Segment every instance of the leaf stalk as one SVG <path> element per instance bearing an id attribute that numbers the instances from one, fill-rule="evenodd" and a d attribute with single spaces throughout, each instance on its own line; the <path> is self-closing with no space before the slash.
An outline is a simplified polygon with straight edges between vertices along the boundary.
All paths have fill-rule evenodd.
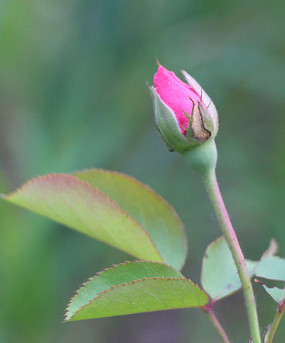
<path id="1" fill-rule="evenodd" d="M 222 339 L 224 343 L 231 343 L 225 331 L 214 313 L 211 305 L 209 306 L 207 305 L 203 307 L 203 309 L 204 311 L 209 318 L 219 335 Z"/>
<path id="2" fill-rule="evenodd" d="M 285 311 L 285 301 L 283 300 L 278 306 L 277 311 L 273 320 L 272 324 L 269 326 L 268 331 L 265 337 L 265 343 L 272 343 L 274 338 L 275 333 L 283 315 Z"/>

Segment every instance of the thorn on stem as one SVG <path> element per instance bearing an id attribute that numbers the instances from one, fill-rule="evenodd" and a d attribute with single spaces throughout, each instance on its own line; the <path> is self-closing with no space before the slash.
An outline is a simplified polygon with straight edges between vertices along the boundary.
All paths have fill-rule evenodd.
<path id="1" fill-rule="evenodd" d="M 254 279 L 255 282 L 261 285 L 264 285 L 264 283 L 257 279 Z"/>

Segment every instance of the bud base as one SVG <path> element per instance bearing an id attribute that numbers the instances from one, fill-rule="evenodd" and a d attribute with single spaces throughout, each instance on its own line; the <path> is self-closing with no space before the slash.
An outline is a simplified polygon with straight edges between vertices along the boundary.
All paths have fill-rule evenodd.
<path id="1" fill-rule="evenodd" d="M 184 152 L 183 155 L 187 162 L 190 167 L 201 176 L 204 176 L 211 172 L 215 170 L 217 161 L 217 151 L 215 141 L 214 139 L 209 139 L 209 140 L 190 149 Z"/>

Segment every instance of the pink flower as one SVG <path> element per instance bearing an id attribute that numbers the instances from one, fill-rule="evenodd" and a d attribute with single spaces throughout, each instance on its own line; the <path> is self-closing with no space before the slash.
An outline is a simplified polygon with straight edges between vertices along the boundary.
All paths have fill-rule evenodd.
<path id="1" fill-rule="evenodd" d="M 190 116 L 192 112 L 193 108 L 193 100 L 196 105 L 200 102 L 205 106 L 205 105 L 201 98 L 201 94 L 199 94 L 190 86 L 182 81 L 176 76 L 174 72 L 169 71 L 165 68 L 163 66 L 159 66 L 157 71 L 154 77 L 154 83 L 155 89 L 161 100 L 173 111 L 178 122 L 182 133 L 185 134 L 188 127 L 188 122 L 189 120 L 185 114 L 184 111 Z"/>
<path id="2" fill-rule="evenodd" d="M 201 144 L 207 141 L 215 138 L 218 130 L 218 116 L 215 106 L 207 94 L 197 82 L 197 81 L 185 72 L 182 72 L 188 84 L 184 83 L 172 72 L 160 65 L 154 77 L 154 86 L 149 87 L 153 98 L 154 112 L 154 122 L 163 140 L 171 151 L 184 152 Z"/>

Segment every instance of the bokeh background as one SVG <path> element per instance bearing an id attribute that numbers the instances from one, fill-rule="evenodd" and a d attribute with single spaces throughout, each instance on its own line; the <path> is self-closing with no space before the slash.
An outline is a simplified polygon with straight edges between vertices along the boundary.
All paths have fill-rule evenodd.
<path id="1" fill-rule="evenodd" d="M 202 256 L 207 245 L 221 234 L 200 181 L 186 166 L 180 155 L 167 151 L 153 125 L 151 101 L 147 86 L 151 84 L 156 67 L 155 56 L 169 69 L 178 72 L 183 68 L 196 77 L 213 99 L 219 111 L 220 129 L 217 139 L 219 152 L 218 175 L 225 199 L 247 258 L 258 259 L 273 236 L 281 244 L 280 255 L 285 256 L 284 211 L 285 170 L 284 61 L 284 4 L 282 0 L 266 1 L 196 0 L 192 1 L 134 0 L 20 0 L 0 0 L 0 192 L 10 192 L 30 177 L 53 172 L 69 172 L 94 166 L 128 173 L 151 186 L 174 206 L 185 223 L 189 242 L 189 251 L 184 273 L 198 283 Z M 131 258 L 121 252 L 50 221 L 0 201 L 0 343 L 56 342 L 107 343 L 203 343 L 220 341 L 202 311 L 194 309 L 143 314 L 62 324 L 66 304 L 80 284 L 99 270 Z M 248 332 L 242 296 L 241 292 L 222 301 L 216 306 L 218 316 L 235 342 L 247 342 Z M 255 285 L 263 334 L 273 317 L 276 306 L 259 285 Z M 285 333 L 284 322 L 276 337 L 276 343 L 281 343 Z"/>

